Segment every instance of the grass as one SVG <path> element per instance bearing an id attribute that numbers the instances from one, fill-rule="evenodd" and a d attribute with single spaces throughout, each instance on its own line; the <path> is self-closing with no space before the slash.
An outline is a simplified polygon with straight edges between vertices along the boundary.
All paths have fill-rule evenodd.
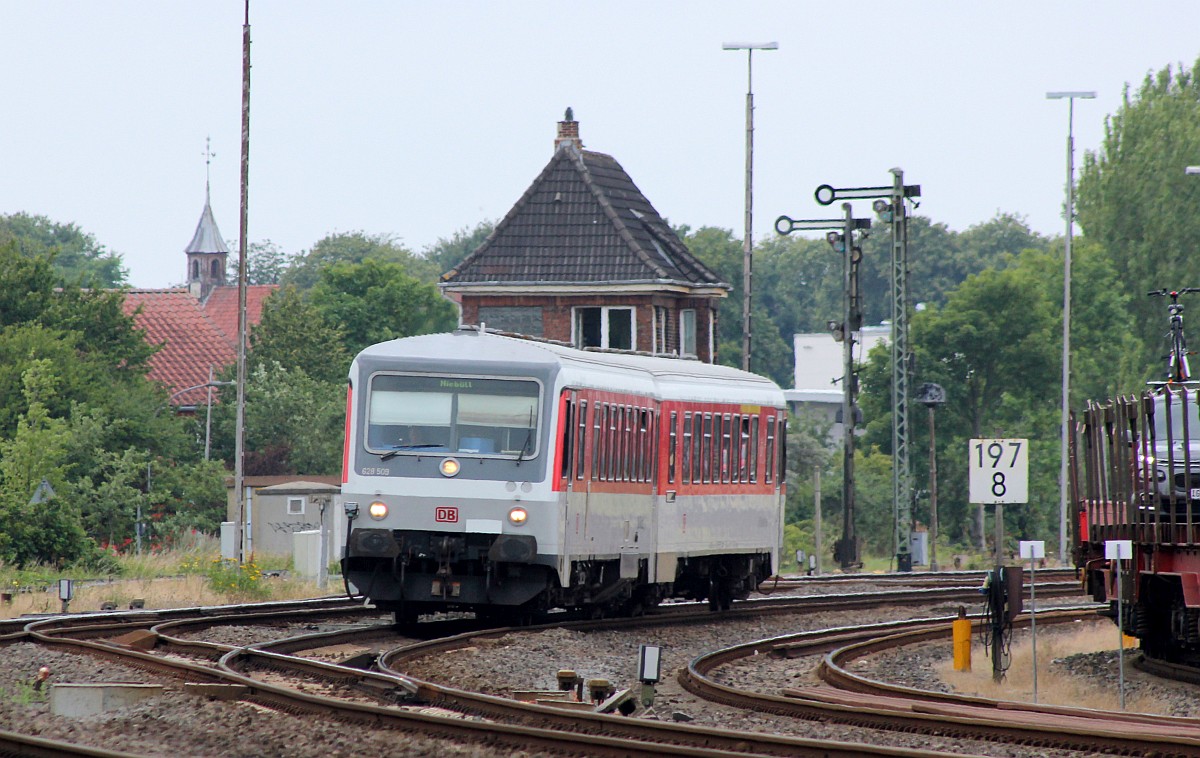
<path id="1" fill-rule="evenodd" d="M 339 593 L 341 586 L 333 581 L 323 593 L 314 581 L 288 576 L 292 558 L 287 555 L 257 555 L 243 566 L 220 559 L 215 539 L 201 537 L 186 544 L 161 552 L 116 556 L 121 571 L 118 577 L 89 576 L 82 572 L 70 570 L 59 572 L 41 566 L 20 571 L 0 565 L 0 588 L 12 598 L 0 604 L 0 618 L 13 618 L 26 614 L 58 613 L 63 606 L 58 593 L 58 579 L 68 578 L 76 580 L 74 595 L 68 606 L 71 612 L 100 610 L 107 602 L 126 610 L 134 600 L 142 600 L 146 608 L 157 609 L 226 604 L 258 600 L 291 600 Z"/>
<path id="2" fill-rule="evenodd" d="M 1120 696 L 1116 688 L 1104 689 L 1082 678 L 1062 672 L 1052 663 L 1057 659 L 1077 654 L 1116 650 L 1117 636 L 1114 625 L 1106 621 L 1075 623 L 1065 630 L 1061 626 L 1045 630 L 1039 629 L 1037 643 L 1037 671 L 1038 703 L 1117 711 L 1120 706 Z M 1012 701 L 1033 702 L 1032 639 L 1029 634 L 1024 634 L 1012 645 L 1010 666 L 1004 680 L 999 683 L 993 682 L 990 658 L 986 658 L 977 636 L 972 637 L 973 666 L 970 672 L 953 671 L 953 661 L 948 659 L 937 666 L 938 675 L 958 693 Z M 1149 713 L 1169 713 L 1169 705 L 1152 696 L 1126 692 L 1126 710 Z M 1126 647 L 1127 678 L 1131 661 L 1136 652 L 1136 648 Z"/>

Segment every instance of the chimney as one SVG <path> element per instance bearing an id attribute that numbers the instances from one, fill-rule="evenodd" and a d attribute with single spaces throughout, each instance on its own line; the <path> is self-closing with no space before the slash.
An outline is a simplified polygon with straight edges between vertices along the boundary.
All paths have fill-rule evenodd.
<path id="1" fill-rule="evenodd" d="M 565 146 L 572 146 L 577 151 L 581 150 L 583 146 L 579 136 L 579 126 L 578 122 L 574 120 L 572 108 L 567 107 L 563 121 L 558 122 L 557 136 L 555 140 L 555 151 L 561 149 Z"/>

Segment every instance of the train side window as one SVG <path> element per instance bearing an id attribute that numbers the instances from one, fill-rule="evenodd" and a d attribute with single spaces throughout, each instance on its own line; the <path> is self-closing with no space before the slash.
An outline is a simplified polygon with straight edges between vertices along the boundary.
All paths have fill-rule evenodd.
<path id="1" fill-rule="evenodd" d="M 635 412 L 626 404 L 620 415 L 620 451 L 620 481 L 627 482 L 634 479 L 634 425 L 632 425 L 632 416 Z"/>
<path id="2" fill-rule="evenodd" d="M 775 433 L 775 416 L 769 415 L 766 419 L 766 457 L 764 473 L 765 483 L 772 483 L 774 479 Z"/>
<path id="3" fill-rule="evenodd" d="M 598 480 L 603 478 L 603 466 L 605 461 L 604 450 L 604 417 L 607 411 L 607 404 L 598 403 L 593 410 L 594 418 L 593 456 L 592 467 L 592 480 Z"/>
<path id="4" fill-rule="evenodd" d="M 681 483 L 688 483 L 691 481 L 692 463 L 692 446 L 693 442 L 692 425 L 692 414 L 689 412 L 685 412 L 683 418 L 683 440 L 682 438 L 683 451 L 682 456 L 683 460 L 681 476 Z"/>
<path id="5" fill-rule="evenodd" d="M 712 480 L 713 433 L 713 415 L 705 412 L 703 420 L 703 431 L 701 457 L 702 473 L 702 482 L 709 484 Z"/>
<path id="6" fill-rule="evenodd" d="M 659 411 L 646 408 L 647 419 L 646 444 L 646 481 L 651 482 L 659 481 L 659 426 L 661 422 Z"/>
<path id="7" fill-rule="evenodd" d="M 670 413 L 669 430 L 668 453 L 668 473 L 667 478 L 668 484 L 674 484 L 676 479 L 676 459 L 678 443 L 677 438 L 678 433 L 677 426 L 677 412 L 673 411 Z M 685 445 L 686 443 L 686 430 L 685 432 Z"/>
<path id="8" fill-rule="evenodd" d="M 607 461 L 605 469 L 606 478 L 610 481 L 614 481 L 618 478 L 619 466 L 619 454 L 618 421 L 621 407 L 610 404 L 608 408 L 607 421 Z"/>
<path id="9" fill-rule="evenodd" d="M 657 446 L 656 441 L 657 415 L 647 408 L 641 410 L 643 422 L 643 430 L 642 434 L 644 450 L 642 477 L 642 482 L 650 482 L 654 480 L 655 469 L 654 465 Z"/>
<path id="10" fill-rule="evenodd" d="M 779 482 L 782 483 L 786 481 L 786 453 L 787 447 L 786 443 L 787 437 L 786 433 L 787 429 L 787 422 L 785 416 L 780 416 L 778 427 L 778 433 L 777 437 L 779 446 L 778 459 L 779 464 L 777 473 Z"/>
<path id="11" fill-rule="evenodd" d="M 742 481 L 741 472 L 742 448 L 740 435 L 741 423 L 741 416 L 735 413 L 732 417 L 730 432 L 731 441 L 730 456 L 730 468 L 731 470 L 730 479 L 732 483 L 738 483 Z"/>
<path id="12" fill-rule="evenodd" d="M 693 417 L 692 436 L 692 476 L 690 481 L 694 484 L 702 482 L 702 463 L 703 457 L 702 453 L 703 443 L 703 413 L 695 413 Z"/>
<path id="13" fill-rule="evenodd" d="M 640 482 L 644 480 L 643 472 L 644 460 L 644 440 L 645 422 L 642 409 L 635 406 L 632 410 L 631 465 L 631 481 Z"/>
<path id="14" fill-rule="evenodd" d="M 721 477 L 723 483 L 730 483 L 732 480 L 732 469 L 734 468 L 732 459 L 733 437 L 733 429 L 732 418 L 730 414 L 724 414 L 722 426 Z"/>
<path id="15" fill-rule="evenodd" d="M 584 478 L 586 463 L 587 421 L 587 416 L 588 400 L 580 400 L 579 407 L 577 430 L 576 455 L 576 465 L 575 476 L 578 481 Z"/>
<path id="16" fill-rule="evenodd" d="M 750 420 L 750 439 L 748 447 L 749 453 L 749 483 L 757 483 L 757 470 L 758 451 L 760 442 L 759 435 L 759 415 L 753 415 Z"/>
<path id="17" fill-rule="evenodd" d="M 575 452 L 575 448 L 573 443 L 575 426 L 574 421 L 575 402 L 569 399 L 565 405 L 565 418 L 563 422 L 563 434 L 561 442 L 562 452 L 560 478 L 569 479 L 573 467 L 572 463 Z"/>

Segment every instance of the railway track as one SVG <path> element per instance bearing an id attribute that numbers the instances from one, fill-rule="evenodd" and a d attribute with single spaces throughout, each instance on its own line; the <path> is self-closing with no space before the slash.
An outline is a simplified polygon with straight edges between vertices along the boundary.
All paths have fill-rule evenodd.
<path id="1" fill-rule="evenodd" d="M 774 738 L 685 725 L 657 724 L 598 714 L 562 714 L 531 706 L 505 716 L 488 716 L 489 721 L 463 720 L 461 713 L 478 714 L 500 705 L 480 696 L 471 704 L 459 702 L 454 716 L 440 716 L 405 708 L 404 703 L 419 701 L 446 706 L 457 695 L 394 673 L 373 672 L 300 658 L 291 653 L 346 641 L 395 638 L 396 630 L 388 623 L 296 637 L 242 648 L 185 637 L 205 627 L 232 624 L 302 623 L 309 626 L 319 619 L 360 618 L 366 610 L 327 603 L 319 608 L 258 608 L 249 616 L 226 609 L 190 614 L 186 611 L 45 618 L 27 622 L 20 634 L 10 634 L 7 639 L 32 639 L 43 645 L 117 659 L 154 674 L 187 681 L 244 686 L 244 698 L 261 705 L 293 713 L 316 713 L 342 721 L 499 745 L 511 749 L 586 752 L 590 755 L 917 755 L 929 752 L 794 738 Z M 808 608 L 904 601 L 918 596 L 925 602 L 951 598 L 944 589 L 881 593 L 877 598 L 848 596 L 768 599 L 745 604 L 725 616 L 802 611 Z M 604 624 L 712 623 L 713 615 L 694 606 L 670 606 L 654 618 L 608 621 Z M 272 681 L 282 671 L 306 684 L 321 681 L 337 695 L 328 697 Z M 112 642 L 140 630 L 146 633 L 137 646 Z M 574 622 L 584 628 L 594 628 L 597 622 Z"/>
<path id="2" fill-rule="evenodd" d="M 852 673 L 846 667 L 852 660 L 893 648 L 936 639 L 949 639 L 951 617 L 824 630 L 758 641 L 713 652 L 696 658 L 680 676 L 681 683 L 697 696 L 736 707 L 804 719 L 830 721 L 852 726 L 1010 743 L 1032 750 L 1057 749 L 1121 755 L 1200 756 L 1200 720 L 1022 703 L 926 691 L 872 680 Z M 819 673 L 830 688 L 786 688 L 779 694 L 752 692 L 719 683 L 711 675 L 717 668 L 754 655 L 793 657 L 824 654 Z M 1038 625 L 1070 623 L 1096 612 L 1096 607 L 1038 613 Z M 1016 623 L 1029 624 L 1027 616 Z"/>
<path id="3" fill-rule="evenodd" d="M 515 750 L 581 751 L 590 755 L 929 755 L 930 753 L 799 738 L 760 736 L 688 725 L 663 724 L 600 714 L 566 713 L 506 699 L 462 692 L 419 681 L 389 668 L 406 657 L 461 643 L 462 640 L 514 631 L 512 629 L 457 635 L 458 643 L 443 640 L 408 645 L 406 652 L 384 657 L 377 672 L 303 658 L 296 654 L 332 644 L 373 640 L 393 646 L 397 630 L 389 623 L 294 636 L 278 641 L 241 647 L 188 638 L 200 629 L 230 624 L 315 624 L 319 621 L 364 619 L 372 610 L 334 600 L 264 606 L 52 617 L 25 621 L 20 631 L 0 626 L 0 642 L 27 639 L 49 647 L 109 657 L 163 677 L 244 687 L 243 699 L 290 713 L 313 713 L 346 722 L 505 746 Z M 974 597 L 974 587 L 898 590 L 884 593 L 776 597 L 740 604 L 724 618 L 765 613 L 796 613 L 819 608 L 868 607 L 886 602 L 941 602 Z M 712 623 L 714 616 L 693 606 L 669 605 L 653 616 L 603 622 L 607 626 L 659 624 Z M 1039 585 L 1039 596 L 1078 592 L 1076 584 Z M 452 716 L 418 712 L 405 706 L 414 702 L 456 711 Z M 426 629 L 440 628 L 439 635 L 463 622 L 419 625 Z M 113 644 L 132 632 L 144 632 L 137 643 Z M 565 622 L 555 625 L 595 629 L 598 622 Z M 318 682 L 330 695 L 314 694 Z M 488 720 L 463 720 L 461 713 Z"/>

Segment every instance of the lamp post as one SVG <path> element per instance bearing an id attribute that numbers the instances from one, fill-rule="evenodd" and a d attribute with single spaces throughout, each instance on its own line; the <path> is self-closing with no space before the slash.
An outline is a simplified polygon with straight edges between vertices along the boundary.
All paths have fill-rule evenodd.
<path id="1" fill-rule="evenodd" d="M 1073 230 L 1073 109 L 1074 99 L 1096 99 L 1096 91 L 1057 91 L 1045 93 L 1047 99 L 1068 99 L 1067 171 L 1066 232 L 1064 251 L 1064 272 L 1061 418 L 1060 459 L 1060 512 L 1059 535 L 1059 558 L 1065 565 L 1067 553 L 1068 441 L 1069 407 L 1069 361 L 1070 339 L 1071 271 L 1071 249 Z"/>
<path id="2" fill-rule="evenodd" d="M 210 366 L 209 373 L 209 381 L 205 383 L 185 388 L 178 391 L 171 395 L 168 399 L 168 404 L 177 397 L 194 390 L 208 388 L 207 405 L 205 445 L 204 459 L 209 461 L 210 453 L 211 419 L 212 401 L 212 387 L 232 386 L 237 383 L 233 381 L 214 381 L 212 378 L 212 370 Z"/>
<path id="3" fill-rule="evenodd" d="M 747 54 L 747 69 L 748 79 L 746 101 L 746 137 L 744 237 L 743 244 L 743 313 L 742 336 L 742 369 L 749 372 L 751 359 L 752 245 L 752 225 L 753 125 L 752 55 L 755 50 L 778 50 L 778 42 L 758 43 L 737 43 L 723 43 L 722 50 L 745 50 Z"/>
<path id="4" fill-rule="evenodd" d="M 929 457 L 930 503 L 931 514 L 930 525 L 930 559 L 929 566 L 930 570 L 935 572 L 939 570 L 936 554 L 936 547 L 939 529 L 938 516 L 937 464 L 936 451 L 935 424 L 935 409 L 946 401 L 946 397 L 944 389 L 936 383 L 925 383 L 919 388 L 916 399 L 928 408 L 928 416 L 930 440 Z"/>

